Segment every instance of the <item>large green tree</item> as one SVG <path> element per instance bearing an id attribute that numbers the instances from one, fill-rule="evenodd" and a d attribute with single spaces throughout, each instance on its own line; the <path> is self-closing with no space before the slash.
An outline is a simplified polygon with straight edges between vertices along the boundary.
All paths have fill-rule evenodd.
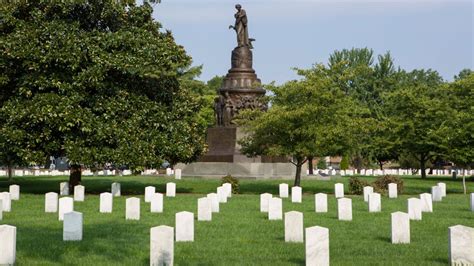
<path id="1" fill-rule="evenodd" d="M 279 86 L 270 85 L 266 87 L 273 93 L 269 98 L 271 106 L 267 112 L 252 111 L 244 113 L 242 123 L 244 130 L 248 134 L 242 141 L 242 151 L 249 155 L 292 156 L 292 162 L 296 167 L 294 186 L 300 185 L 302 167 L 308 156 L 316 156 L 339 155 L 349 148 L 354 140 L 353 135 L 361 126 L 361 116 L 363 112 L 352 98 L 347 96 L 330 75 L 330 71 L 322 65 L 318 65 L 311 69 L 298 71 L 303 78 L 298 81 L 291 81 Z"/>
<path id="2" fill-rule="evenodd" d="M 28 1 L 1 5 L 0 10 L 0 129 L 2 135 L 0 147 L 7 147 L 9 158 L 15 158 L 22 162 L 41 164 L 48 155 L 67 156 L 71 166 L 70 186 L 79 183 L 81 165 L 91 166 L 104 164 L 125 165 L 136 169 L 147 166 L 158 166 L 163 160 L 187 162 L 197 158 L 204 148 L 204 128 L 197 115 L 201 107 L 199 103 L 185 87 L 180 85 L 180 80 L 192 62 L 182 47 L 176 44 L 170 32 L 162 30 L 161 25 L 152 19 L 152 8 L 147 4 L 135 6 L 134 1 L 121 1 L 105 0 L 83 1 Z M 7 153 L 0 153 L 4 162 Z"/>

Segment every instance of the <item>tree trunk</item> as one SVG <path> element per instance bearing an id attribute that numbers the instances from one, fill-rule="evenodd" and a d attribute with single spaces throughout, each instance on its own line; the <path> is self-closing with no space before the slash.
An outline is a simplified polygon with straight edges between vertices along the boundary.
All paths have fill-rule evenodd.
<path id="1" fill-rule="evenodd" d="M 379 160 L 378 159 L 378 163 L 381 171 L 382 169 L 383 171 L 383 161 Z"/>
<path id="2" fill-rule="evenodd" d="M 426 161 L 427 161 L 425 157 L 426 156 L 421 155 L 420 158 L 420 163 L 421 177 L 422 179 L 426 179 Z"/>
<path id="3" fill-rule="evenodd" d="M 8 180 L 11 181 L 13 176 L 13 169 L 12 165 L 8 165 L 7 168 Z"/>
<path id="4" fill-rule="evenodd" d="M 302 165 L 298 163 L 300 162 L 298 161 L 296 165 L 296 172 L 294 186 L 300 186 L 301 174 Z"/>
<path id="5" fill-rule="evenodd" d="M 309 171 L 309 175 L 314 175 L 313 168 L 313 161 L 314 157 L 312 156 L 307 157 L 308 159 L 308 165 Z"/>
<path id="6" fill-rule="evenodd" d="M 69 187 L 70 190 L 68 191 L 74 191 L 74 188 L 75 186 L 80 184 L 81 182 L 81 177 L 82 173 L 81 170 L 81 166 L 78 164 L 72 164 L 70 168 Z"/>

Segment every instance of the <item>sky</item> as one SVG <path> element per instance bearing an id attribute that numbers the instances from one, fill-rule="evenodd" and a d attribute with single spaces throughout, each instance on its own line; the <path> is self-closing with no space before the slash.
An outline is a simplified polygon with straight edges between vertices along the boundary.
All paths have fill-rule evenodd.
<path id="1" fill-rule="evenodd" d="M 376 55 L 390 51 L 396 65 L 409 71 L 414 69 L 429 68 L 436 70 L 447 80 L 452 80 L 454 75 L 464 68 L 474 69 L 474 0 L 282 0 L 162 0 L 160 4 L 155 5 L 153 15 L 166 29 L 171 30 L 178 44 L 183 45 L 188 53 L 193 59 L 193 65 L 203 65 L 203 72 L 199 79 L 206 81 L 217 75 L 225 75 L 230 67 L 231 50 L 236 46 L 235 31 L 227 29 L 229 25 L 234 24 L 235 3 L 240 3 L 247 13 L 249 36 L 256 39 L 253 50 L 254 68 L 263 83 L 275 82 L 279 84 L 298 78 L 293 68 L 309 68 L 316 63 L 326 63 L 330 54 L 336 50 L 367 47 L 373 49 Z"/>

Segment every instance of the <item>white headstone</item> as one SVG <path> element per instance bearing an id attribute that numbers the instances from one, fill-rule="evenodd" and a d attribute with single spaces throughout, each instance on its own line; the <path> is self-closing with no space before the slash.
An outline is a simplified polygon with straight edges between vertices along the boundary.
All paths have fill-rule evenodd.
<path id="1" fill-rule="evenodd" d="M 140 220 L 140 198 L 133 197 L 131 198 L 127 198 L 126 201 L 126 220 Z"/>
<path id="2" fill-rule="evenodd" d="M 74 188 L 74 201 L 78 201 L 83 202 L 85 197 L 84 195 L 85 193 L 85 187 L 81 185 L 76 185 Z"/>
<path id="3" fill-rule="evenodd" d="M 16 227 L 4 224 L 5 225 L 0 225 L 0 265 L 14 265 L 16 258 Z"/>
<path id="4" fill-rule="evenodd" d="M 284 223 L 285 225 L 285 242 L 304 242 L 303 227 L 303 213 L 295 211 L 285 212 L 285 219 Z"/>
<path id="5" fill-rule="evenodd" d="M 173 265 L 174 259 L 174 231 L 173 227 L 166 226 L 162 225 L 162 226 L 153 227 L 150 231 L 150 266 L 156 266 Z"/>
<path id="6" fill-rule="evenodd" d="M 163 194 L 159 193 L 154 193 L 151 197 L 150 205 L 150 209 L 151 213 L 162 213 L 163 211 Z"/>
<path id="7" fill-rule="evenodd" d="M 220 203 L 226 203 L 227 201 L 227 194 L 224 188 L 224 187 L 221 186 L 217 188 L 217 195 Z"/>
<path id="8" fill-rule="evenodd" d="M 69 182 L 61 182 L 60 185 L 60 196 L 68 196 L 69 194 Z"/>
<path id="9" fill-rule="evenodd" d="M 338 198 L 343 198 L 344 196 L 344 184 L 340 183 L 337 183 L 334 185 L 335 189 L 335 197 Z"/>
<path id="10" fill-rule="evenodd" d="M 391 239 L 393 244 L 396 244 L 403 243 L 401 244 L 410 243 L 410 221 L 409 216 L 407 213 L 399 212 L 395 212 L 391 214 Z"/>
<path id="11" fill-rule="evenodd" d="M 175 176 L 175 180 L 176 179 L 180 180 L 182 176 L 182 170 L 180 169 L 175 169 L 175 174 L 174 172 Z"/>
<path id="12" fill-rule="evenodd" d="M 166 174 L 167 176 L 171 176 L 173 172 L 174 171 L 170 168 L 166 168 Z"/>
<path id="13" fill-rule="evenodd" d="M 176 220 L 175 224 L 176 232 L 176 241 L 179 242 L 183 242 L 188 241 L 193 242 L 194 240 L 194 214 L 190 212 L 182 211 L 175 214 Z"/>
<path id="14" fill-rule="evenodd" d="M 373 187 L 369 186 L 365 186 L 363 189 L 363 194 L 365 203 L 366 202 L 368 202 L 369 198 L 369 194 L 373 193 L 374 191 Z"/>
<path id="15" fill-rule="evenodd" d="M 151 201 L 151 197 L 155 194 L 156 190 L 157 189 L 153 186 L 149 186 L 145 187 L 145 202 L 149 202 Z"/>
<path id="16" fill-rule="evenodd" d="M 282 198 L 288 198 L 289 194 L 289 189 L 288 184 L 284 183 L 280 184 L 279 185 L 279 197 Z"/>
<path id="17" fill-rule="evenodd" d="M 378 193 L 372 193 L 370 194 L 369 195 L 369 199 L 368 204 L 369 208 L 369 212 L 381 212 L 381 195 Z"/>
<path id="18" fill-rule="evenodd" d="M 111 193 L 106 192 L 100 194 L 100 207 L 99 209 L 100 213 L 112 213 L 113 207 L 113 194 Z"/>
<path id="19" fill-rule="evenodd" d="M 316 226 L 306 228 L 305 232 L 306 236 L 305 250 L 306 256 L 306 265 L 311 266 L 330 266 L 329 253 L 329 229 L 327 228 Z"/>
<path id="20" fill-rule="evenodd" d="M 4 192 L 0 193 L 0 200 L 2 200 L 2 204 L 3 208 L 2 207 L 3 212 L 10 212 L 11 210 L 11 197 L 9 192 Z"/>
<path id="21" fill-rule="evenodd" d="M 395 183 L 392 183 L 388 184 L 389 199 L 390 198 L 397 198 L 398 196 L 397 184 Z"/>
<path id="22" fill-rule="evenodd" d="M 112 182 L 111 189 L 112 194 L 114 197 L 118 197 L 121 196 L 121 184 L 116 182 L 114 182 L 113 184 Z"/>
<path id="23" fill-rule="evenodd" d="M 166 184 L 166 196 L 169 197 L 175 197 L 176 195 L 176 185 L 177 184 L 170 182 Z"/>
<path id="24" fill-rule="evenodd" d="M 226 193 L 226 196 L 229 197 L 227 198 L 232 197 L 232 184 L 230 183 L 224 183 L 222 186 L 224 189 Z"/>
<path id="25" fill-rule="evenodd" d="M 269 201 L 272 197 L 272 194 L 268 193 L 262 193 L 264 194 L 260 194 L 260 212 L 268 212 L 269 206 Z"/>
<path id="26" fill-rule="evenodd" d="M 442 188 L 438 186 L 433 186 L 432 189 L 432 201 L 434 202 L 438 202 L 442 201 Z"/>
<path id="27" fill-rule="evenodd" d="M 319 193 L 315 194 L 315 212 L 319 213 L 323 212 L 327 212 L 328 210 L 327 198 L 327 194 L 323 193 Z"/>
<path id="28" fill-rule="evenodd" d="M 215 193 L 209 193 L 208 195 L 207 193 L 207 198 L 209 198 L 211 202 L 212 212 L 214 212 L 218 213 L 219 211 L 219 199 L 217 194 Z"/>
<path id="29" fill-rule="evenodd" d="M 471 193 L 470 196 L 470 207 L 471 211 L 473 211 L 474 213 L 474 193 Z"/>
<path id="30" fill-rule="evenodd" d="M 0 199 L 0 222 L 3 218 L 3 206 L 2 199 Z"/>
<path id="31" fill-rule="evenodd" d="M 458 225 L 449 227 L 449 261 L 450 265 L 474 265 L 474 228 L 461 225 Z"/>
<path id="32" fill-rule="evenodd" d="M 54 213 L 58 211 L 58 194 L 54 192 L 50 192 L 45 194 L 45 212 L 50 213 Z"/>
<path id="33" fill-rule="evenodd" d="M 282 213 L 283 215 L 282 208 L 282 199 L 280 198 L 275 197 L 270 199 L 269 204 L 268 214 L 269 220 L 282 220 Z"/>
<path id="34" fill-rule="evenodd" d="M 337 200 L 338 202 L 338 218 L 339 220 L 350 221 L 352 220 L 352 200 L 349 198 L 341 198 Z"/>
<path id="35" fill-rule="evenodd" d="M 417 198 L 409 198 L 408 201 L 408 212 L 410 220 L 422 220 L 422 200 Z"/>
<path id="36" fill-rule="evenodd" d="M 61 221 L 64 219 L 64 214 L 70 212 L 74 211 L 74 203 L 73 198 L 69 197 L 64 197 L 59 199 L 59 207 L 58 216 Z"/>
<path id="37" fill-rule="evenodd" d="M 291 201 L 294 203 L 301 203 L 302 201 L 302 188 L 297 186 L 295 186 L 291 188 Z"/>
<path id="38" fill-rule="evenodd" d="M 441 196 L 444 197 L 446 196 L 446 185 L 445 183 L 441 183 L 441 182 L 437 184 L 441 189 Z"/>
<path id="39" fill-rule="evenodd" d="M 9 191 L 11 198 L 11 200 L 19 200 L 20 198 L 20 186 L 16 185 L 10 185 L 9 187 Z"/>
<path id="40" fill-rule="evenodd" d="M 63 231 L 63 241 L 80 241 L 82 240 L 83 230 L 83 214 L 79 212 L 72 211 L 64 214 Z"/>
<path id="41" fill-rule="evenodd" d="M 424 194 L 420 194 L 421 206 L 422 211 L 425 212 L 433 212 L 432 197 L 433 196 L 429 193 L 422 193 Z"/>
<path id="42" fill-rule="evenodd" d="M 212 208 L 211 199 L 207 197 L 203 197 L 205 198 L 199 198 L 198 201 L 198 221 L 211 221 L 212 219 Z"/>

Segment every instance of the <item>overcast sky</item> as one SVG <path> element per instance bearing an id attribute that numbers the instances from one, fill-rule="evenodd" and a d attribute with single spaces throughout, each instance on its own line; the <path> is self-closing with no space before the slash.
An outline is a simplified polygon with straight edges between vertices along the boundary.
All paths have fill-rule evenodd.
<path id="1" fill-rule="evenodd" d="M 199 78 L 206 81 L 216 75 L 225 75 L 230 67 L 230 54 L 236 43 L 235 32 L 227 28 L 234 23 L 235 4 L 240 3 L 247 13 L 249 21 L 249 36 L 256 39 L 254 43 L 254 68 L 264 84 L 273 81 L 280 83 L 296 78 L 292 67 L 309 68 L 315 63 L 326 63 L 329 55 L 335 50 L 356 47 L 370 47 L 378 54 L 390 51 L 395 60 L 396 65 L 408 70 L 423 68 L 431 68 L 436 70 L 448 81 L 463 68 L 474 68 L 474 48 L 473 17 L 474 9 L 473 0 L 371 0 L 256 0 L 252 1 L 224 0 L 162 0 L 162 4 L 155 5 L 154 16 L 167 29 L 171 30 L 177 42 L 185 47 L 186 51 L 193 57 L 194 65 L 203 65 L 203 75 Z"/>

